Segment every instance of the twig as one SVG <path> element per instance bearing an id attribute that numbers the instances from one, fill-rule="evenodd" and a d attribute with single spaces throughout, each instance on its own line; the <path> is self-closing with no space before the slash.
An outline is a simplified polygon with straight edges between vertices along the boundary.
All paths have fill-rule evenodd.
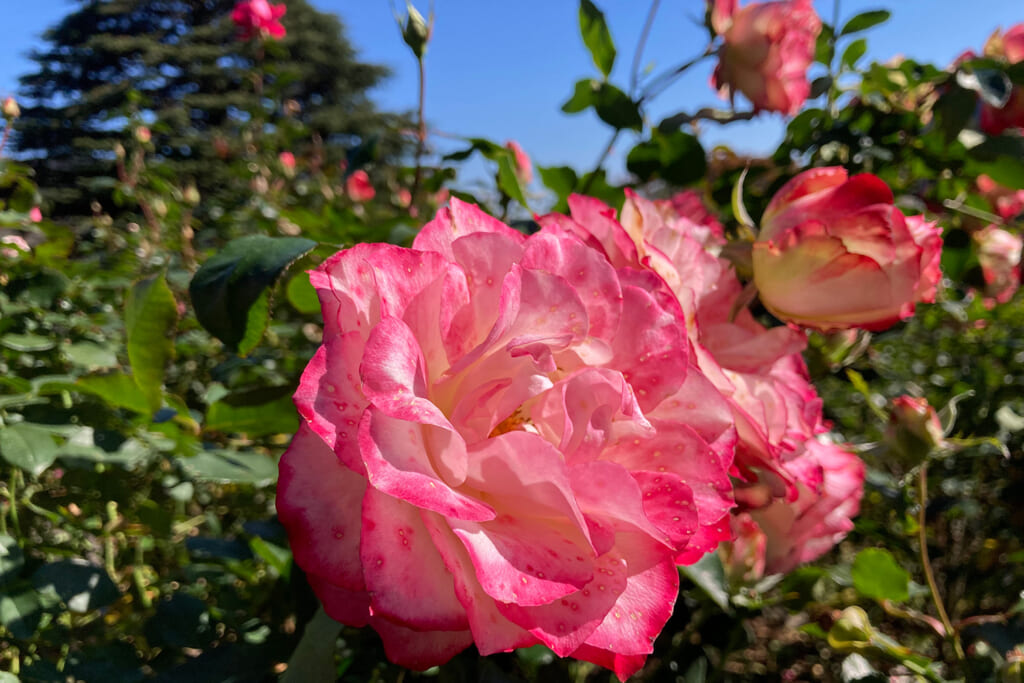
<path id="1" fill-rule="evenodd" d="M 945 630 L 946 637 L 951 641 L 958 660 L 963 662 L 965 657 L 958 634 L 951 623 L 938 589 L 928 554 L 927 541 L 926 514 L 927 492 L 927 463 L 922 463 L 919 470 L 918 501 L 919 506 L 918 515 L 918 530 L 921 562 L 932 599 L 939 617 Z"/>
<path id="2" fill-rule="evenodd" d="M 631 68 L 630 83 L 630 92 L 631 96 L 635 96 L 639 75 L 640 64 L 645 46 L 647 41 L 657 12 L 660 4 L 660 0 L 653 0 L 635 50 Z"/>

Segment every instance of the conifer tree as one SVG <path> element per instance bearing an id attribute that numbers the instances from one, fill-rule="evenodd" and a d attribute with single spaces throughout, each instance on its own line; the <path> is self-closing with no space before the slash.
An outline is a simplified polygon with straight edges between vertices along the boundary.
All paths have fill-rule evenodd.
<path id="1" fill-rule="evenodd" d="M 339 159 L 346 150 L 372 137 L 379 138 L 382 155 L 399 153 L 402 145 L 397 131 L 404 119 L 377 111 L 366 93 L 388 75 L 385 68 L 360 62 L 336 17 L 316 11 L 306 0 L 285 0 L 288 9 L 283 21 L 288 33 L 281 41 L 240 40 L 229 15 L 236 0 L 79 0 L 79 7 L 44 34 L 48 46 L 31 54 L 39 69 L 21 78 L 23 110 L 15 144 L 36 171 L 36 179 L 55 216 L 88 215 L 91 198 L 103 195 L 103 179 L 113 176 L 116 143 L 126 138 L 132 125 L 144 124 L 152 129 L 155 153 L 173 177 L 194 182 L 202 194 L 223 206 L 240 199 L 241 186 L 231 182 L 229 165 L 220 162 L 248 140 L 242 133 L 253 129 L 255 117 L 259 134 L 275 135 L 275 145 L 298 145 L 321 139 L 328 162 Z"/>

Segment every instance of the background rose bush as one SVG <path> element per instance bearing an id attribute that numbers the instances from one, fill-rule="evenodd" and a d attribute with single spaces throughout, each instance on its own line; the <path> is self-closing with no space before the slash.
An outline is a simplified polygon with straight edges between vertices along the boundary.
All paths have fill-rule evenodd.
<path id="1" fill-rule="evenodd" d="M 161 152 L 180 124 L 141 97 L 125 97 L 103 153 L 110 171 L 58 187 L 39 165 L 40 194 L 22 163 L 1 159 L 0 452 L 0 666 L 26 680 L 266 680 L 283 672 L 293 680 L 607 680 L 606 668 L 644 680 L 838 680 L 871 666 L 881 675 L 995 680 L 1011 671 L 1020 632 L 1020 399 L 1021 312 L 1010 285 L 1019 274 L 1011 249 L 985 247 L 990 226 L 1017 237 L 1020 136 L 1013 127 L 987 133 L 982 116 L 1022 79 L 1008 50 L 934 66 L 906 59 L 867 64 L 857 45 L 887 12 L 825 18 L 812 52 L 804 30 L 774 106 L 803 107 L 786 121 L 786 139 L 770 158 L 745 158 L 720 148 L 706 153 L 705 118 L 727 124 L 754 111 L 685 108 L 658 122 L 649 105 L 678 69 L 619 84 L 611 29 L 591 3 L 581 3 L 581 34 L 600 74 L 577 85 L 565 111 L 593 111 L 625 154 L 628 180 L 596 170 L 529 165 L 515 148 L 475 137 L 444 160 L 422 112 L 374 136 L 358 125 L 343 139 L 320 134 L 321 109 L 287 78 L 287 56 L 311 45 L 310 8 L 292 0 L 279 26 L 254 27 L 248 41 L 227 46 L 215 74 L 243 73 L 232 101 L 253 103 L 226 128 L 200 133 L 218 184 L 195 183 Z M 756 294 L 756 250 L 770 239 L 817 220 L 833 242 L 885 282 L 887 331 L 804 332 L 772 315 L 772 286 Z M 815 326 L 884 325 L 840 286 L 830 300 L 818 295 Z M 844 213 L 825 207 L 814 187 L 802 204 L 785 190 L 811 168 L 850 192 Z M 180 22 L 182 56 L 203 36 L 237 36 L 232 2 L 221 2 L 207 27 Z M 731 59 L 728 31 L 710 17 L 707 48 L 679 58 Z M 417 59 L 424 57 L 432 19 L 402 18 L 403 37 Z M 566 537 L 585 559 L 539 569 L 533 559 Z M 493 186 L 468 185 L 460 160 L 479 153 L 495 174 Z M 781 60 L 785 45 L 750 21 L 750 44 Z M 4 101 L 4 135 L 40 111 Z M 84 215 L 64 213 L 59 196 L 73 185 L 87 193 Z M 732 85 L 772 85 L 774 74 L 755 61 Z M 482 205 L 481 214 L 454 200 L 432 227 L 420 230 L 450 195 Z M 530 576 L 538 589 L 523 599 L 502 591 Z M 674 513 L 689 487 L 697 517 Z M 592 601 L 594 575 L 616 598 Z M 88 38 L 93 59 L 105 54 L 101 35 Z M 345 626 L 316 614 L 318 597 Z M 682 497 L 657 497 L 667 478 Z M 641 360 L 647 348 L 665 350 L 670 358 Z M 671 467 L 654 464 L 684 444 Z M 905 321 L 898 299 L 918 309 Z"/>

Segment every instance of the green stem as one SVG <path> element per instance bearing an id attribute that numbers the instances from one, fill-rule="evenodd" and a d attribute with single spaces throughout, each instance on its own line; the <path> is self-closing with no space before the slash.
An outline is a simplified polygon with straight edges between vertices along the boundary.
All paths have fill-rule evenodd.
<path id="1" fill-rule="evenodd" d="M 959 637 L 951 622 L 938 589 L 928 554 L 926 518 L 927 488 L 927 463 L 922 463 L 919 472 L 918 499 L 918 530 L 920 555 L 923 569 L 933 602 L 940 620 L 945 630 L 946 637 L 951 643 L 958 660 L 963 663 L 965 657 Z"/>
<path id="2" fill-rule="evenodd" d="M 622 129 L 616 129 L 601 154 L 593 170 L 587 177 L 583 185 L 580 189 L 580 194 L 586 194 L 597 174 L 601 169 L 603 164 L 613 148 Z"/>
<path id="3" fill-rule="evenodd" d="M 20 472 L 16 467 L 12 472 L 10 480 L 7 487 L 7 495 L 10 507 L 10 512 L 12 527 L 16 537 L 20 537 L 20 525 L 18 513 L 17 494 L 17 483 Z"/>
<path id="4" fill-rule="evenodd" d="M 417 138 L 416 161 L 413 183 L 410 193 L 410 206 L 415 206 L 422 173 L 422 157 L 424 153 L 427 134 L 425 118 L 425 69 L 423 57 L 418 57 L 418 85 Z"/>
<path id="5" fill-rule="evenodd" d="M 640 64 L 645 46 L 648 38 L 657 12 L 660 4 L 660 0 L 653 0 L 649 9 L 634 55 L 631 69 L 630 82 L 630 92 L 631 96 L 635 96 L 639 75 Z"/>

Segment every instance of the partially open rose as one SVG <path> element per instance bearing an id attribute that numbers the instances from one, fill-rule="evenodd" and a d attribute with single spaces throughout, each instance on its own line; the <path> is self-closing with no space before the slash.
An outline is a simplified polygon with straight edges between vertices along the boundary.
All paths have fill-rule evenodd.
<path id="1" fill-rule="evenodd" d="M 877 176 L 863 174 L 851 177 L 840 167 L 810 169 L 794 177 L 772 198 L 762 218 L 759 237 L 753 248 L 754 279 L 763 304 L 782 321 L 824 331 L 857 328 L 880 331 L 911 315 L 917 302 L 934 302 L 936 285 L 941 275 L 939 268 L 941 237 L 937 227 L 918 216 L 905 217 L 893 203 L 892 191 Z"/>
<path id="2" fill-rule="evenodd" d="M 310 275 L 324 309 L 324 342 L 305 371 L 295 400 L 304 423 L 282 460 L 277 507 L 299 563 L 330 615 L 349 625 L 370 625 L 381 635 L 391 660 L 416 669 L 439 664 L 473 643 L 483 655 L 542 642 L 560 656 L 572 655 L 613 669 L 623 680 L 640 668 L 671 612 L 678 589 L 677 561 L 693 561 L 728 537 L 732 487 L 729 477 L 735 439 L 730 407 L 690 359 L 687 331 L 678 301 L 656 274 L 608 258 L 604 250 L 555 224 L 527 237 L 457 199 L 420 232 L 412 250 L 380 244 L 360 244 L 333 257 Z"/>

